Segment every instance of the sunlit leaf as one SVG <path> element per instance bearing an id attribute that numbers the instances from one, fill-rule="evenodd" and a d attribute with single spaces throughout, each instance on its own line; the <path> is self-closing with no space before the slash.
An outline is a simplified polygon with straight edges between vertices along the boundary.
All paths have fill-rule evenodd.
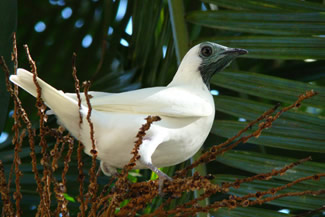
<path id="1" fill-rule="evenodd" d="M 316 209 L 322 206 L 325 197 L 321 195 L 317 196 L 307 195 L 308 196 L 294 197 L 285 197 L 275 200 L 268 202 L 269 204 L 276 205 L 280 207 L 285 207 L 289 208 L 307 210 L 311 210 Z M 239 196 L 243 196 L 252 193 L 267 191 L 269 189 L 278 187 L 282 186 L 286 184 L 286 182 L 278 181 L 273 180 L 272 182 L 268 181 L 261 181 L 257 180 L 259 181 L 255 181 L 247 183 L 242 183 L 240 188 L 234 188 L 230 187 L 228 194 L 233 194 Z M 304 182 L 295 185 L 289 188 L 286 188 L 273 195 L 278 195 L 282 193 L 295 192 L 301 192 L 309 190 L 315 191 L 319 190 L 318 186 L 305 185 Z M 233 182 L 237 179 L 244 178 L 244 177 L 228 175 L 217 175 L 215 180 L 219 185 L 223 182 Z M 272 195 L 268 194 L 263 197 L 271 197 Z M 248 198 L 253 200 L 257 198 Z"/>
<path id="2" fill-rule="evenodd" d="M 228 12 L 218 11 L 214 12 L 210 11 L 196 11 L 189 14 L 186 18 L 189 22 L 211 28 L 251 33 L 278 35 L 288 35 L 292 36 L 303 35 L 320 35 L 325 33 L 325 29 L 324 25 L 325 19 L 325 15 L 321 12 L 299 13 L 300 12 L 290 13 L 277 13 L 255 12 Z"/>
<path id="3" fill-rule="evenodd" d="M 313 90 L 319 93 L 319 94 L 311 98 L 304 101 L 304 105 L 308 105 L 323 108 L 325 105 L 325 88 L 318 86 L 300 82 L 283 79 L 278 77 L 265 75 L 257 73 L 247 72 L 234 71 L 230 72 L 221 72 L 216 74 L 212 79 L 212 84 L 237 91 L 241 93 L 245 93 L 265 98 L 274 100 L 278 102 L 292 103 L 296 101 L 299 96 L 309 90 Z"/>
<path id="4" fill-rule="evenodd" d="M 228 151 L 223 155 L 216 158 L 217 161 L 230 166 L 246 171 L 253 173 L 266 173 L 270 172 L 274 169 L 280 169 L 291 163 L 295 162 L 299 159 L 288 158 L 288 157 L 265 154 L 253 152 L 233 150 L 232 151 Z M 322 173 L 325 169 L 325 165 L 321 163 L 309 161 L 299 165 L 290 169 L 283 175 L 274 177 L 274 178 L 289 181 L 293 181 L 299 178 L 307 176 L 311 176 L 315 174 Z M 325 185 L 325 179 L 321 179 L 318 181 L 306 181 L 303 183 L 307 183 L 310 185 L 317 185 L 315 186 Z"/>
<path id="5" fill-rule="evenodd" d="M 215 96 L 214 99 L 216 107 L 216 110 L 225 113 L 232 115 L 239 118 L 243 118 L 249 121 L 254 120 L 266 111 L 274 107 L 275 105 L 268 104 L 256 101 L 246 99 L 237 97 L 223 96 Z M 281 114 L 280 118 L 277 119 L 274 123 L 276 126 L 278 122 L 279 125 L 286 124 L 290 123 L 298 127 L 304 128 L 306 125 L 310 125 L 310 127 L 313 127 L 313 130 L 323 132 L 325 127 L 325 119 L 323 116 L 310 114 L 302 111 L 298 108 L 299 109 L 290 110 L 286 112 Z M 284 107 L 281 105 L 274 114 Z"/>
<path id="6" fill-rule="evenodd" d="M 291 0 L 282 1 L 276 0 L 243 0 L 239 1 L 225 0 L 202 0 L 205 2 L 214 4 L 227 8 L 241 10 L 246 10 L 269 11 L 322 11 L 325 9 L 324 5 L 311 2 L 307 1 Z"/>
<path id="7" fill-rule="evenodd" d="M 172 1 L 126 0 L 84 1 L 51 1 L 21 3 L 18 9 L 18 35 L 19 67 L 30 68 L 22 44 L 28 44 L 33 58 L 36 62 L 39 76 L 58 89 L 69 92 L 75 92 L 74 83 L 71 73 L 71 59 L 73 51 L 77 53 L 76 67 L 79 81 L 92 80 L 91 90 L 114 92 L 121 92 L 146 87 L 168 85 L 177 70 L 176 51 L 180 42 L 174 39 L 175 33 L 180 32 L 192 41 L 184 43 L 183 54 L 187 51 L 185 47 L 207 40 L 231 47 L 246 48 L 250 53 L 233 62 L 226 72 L 217 73 L 212 80 L 211 88 L 218 90 L 220 94 L 215 97 L 216 121 L 211 134 L 206 142 L 207 148 L 218 141 L 234 135 L 251 120 L 255 119 L 278 102 L 282 103 L 277 111 L 295 101 L 299 95 L 314 88 L 318 95 L 303 102 L 301 107 L 284 113 L 273 123 L 273 127 L 264 131 L 262 135 L 238 146 L 243 151 L 229 151 L 217 158 L 218 162 L 209 162 L 207 173 L 218 170 L 221 162 L 229 175 L 218 176 L 217 181 L 231 181 L 237 178 L 278 169 L 303 157 L 312 156 L 313 160 L 291 169 L 285 174 L 266 181 L 243 184 L 240 189 L 230 189 L 230 193 L 241 195 L 258 190 L 262 190 L 324 171 L 321 155 L 324 151 L 324 110 L 325 100 L 323 87 L 325 50 L 324 42 L 325 28 L 324 4 L 320 1 L 280 0 L 244 0 L 240 1 L 226 0 L 178 1 L 179 21 L 186 24 L 187 30 L 177 25 L 172 26 L 171 19 L 175 18 L 170 6 Z M 256 207 L 230 209 L 220 209 L 210 215 L 217 216 L 287 216 L 276 211 L 286 207 L 298 214 L 304 213 L 306 209 L 320 208 L 323 197 L 305 196 L 288 198 Z M 23 175 L 20 182 L 23 198 L 21 202 L 24 217 L 35 216 L 39 201 L 30 155 L 30 149 L 25 138 L 20 155 L 22 162 L 20 168 Z M 32 124 L 36 129 L 35 143 L 39 176 L 42 182 L 44 165 L 39 164 L 41 159 L 38 128 L 39 122 L 34 99 L 21 90 L 19 96 Z M 80 191 L 77 155 L 74 150 L 66 178 L 67 200 L 78 198 Z M 15 149 L 10 142 L 12 135 L 10 119 L 4 129 L 10 133 L 8 141 L 0 145 L 0 158 L 3 162 L 7 179 L 11 168 Z M 148 169 L 129 173 L 131 182 L 147 181 L 158 177 Z M 307 181 L 295 186 L 291 191 L 302 191 L 308 189 L 320 189 L 324 184 L 324 179 Z M 57 167 L 51 176 L 53 183 L 62 181 L 62 176 L 67 149 L 66 145 Z M 173 209 L 193 199 L 193 192 L 184 192 L 180 198 L 173 199 L 164 209 Z M 136 215 L 148 214 L 162 206 L 165 200 L 157 196 Z M 91 158 L 83 153 L 84 193 L 88 190 Z M 98 196 L 105 185 L 116 178 L 98 174 Z M 70 216 L 77 216 L 80 208 L 80 203 L 69 201 L 68 206 Z M 188 161 L 175 167 L 161 168 L 164 172 L 171 176 L 175 174 L 175 170 L 189 164 Z M 16 191 L 15 174 L 13 169 L 10 190 L 12 194 Z M 62 11 L 66 8 L 70 8 L 72 12 L 71 17 L 63 18 Z M 58 126 L 53 116 L 46 125 L 50 128 Z M 51 202 L 51 211 L 55 210 L 57 201 L 52 193 Z M 48 145 L 55 143 L 55 139 L 47 136 Z M 38 23 L 44 23 L 42 32 L 36 29 Z M 198 204 L 204 206 L 209 203 L 207 198 Z M 120 206 L 128 204 L 130 200 L 123 200 Z M 89 38 L 87 47 L 83 42 L 84 38 Z M 31 11 L 41 11 L 45 13 L 31 13 Z M 51 160 L 50 147 L 47 153 Z M 114 181 L 110 190 L 114 192 Z M 208 200 L 213 202 L 215 195 Z M 0 102 L 1 110 L 5 105 Z M 197 216 L 206 216 L 205 212 Z M 27 127 L 22 122 L 22 129 Z"/>
<path id="8" fill-rule="evenodd" d="M 253 138 L 248 141 L 251 143 L 256 144 L 283 149 L 304 151 L 307 150 L 311 152 L 316 152 L 325 153 L 325 146 L 323 145 L 325 140 L 323 131 L 317 131 L 313 129 L 313 127 L 302 126 L 282 123 L 280 126 L 280 124 L 274 125 L 269 129 L 264 130 L 262 134 L 257 138 Z M 216 134 L 216 135 L 228 138 L 233 136 L 248 124 L 240 122 L 234 121 L 216 121 L 212 129 L 212 133 Z M 247 132 L 245 135 L 252 133 L 258 128 L 256 127 Z"/>
<path id="9" fill-rule="evenodd" d="M 218 217 L 225 217 L 223 216 L 232 217 L 250 217 L 254 216 L 273 217 L 287 217 L 292 216 L 292 215 L 281 213 L 280 212 L 266 209 L 249 207 L 237 207 L 234 209 L 222 208 L 217 210 L 217 211 L 211 213 L 213 216 Z"/>
<path id="10" fill-rule="evenodd" d="M 230 36 L 226 37 L 214 36 L 215 37 L 202 38 L 198 40 L 198 42 L 205 41 L 210 41 L 215 42 L 230 47 L 245 48 L 250 52 L 243 57 L 247 58 L 270 59 L 325 59 L 323 49 L 325 49 L 325 38 L 313 36 L 299 37 L 266 36 Z"/>
<path id="11" fill-rule="evenodd" d="M 74 198 L 75 197 L 73 197 L 66 193 L 63 193 L 65 199 L 71 202 L 76 202 Z"/>

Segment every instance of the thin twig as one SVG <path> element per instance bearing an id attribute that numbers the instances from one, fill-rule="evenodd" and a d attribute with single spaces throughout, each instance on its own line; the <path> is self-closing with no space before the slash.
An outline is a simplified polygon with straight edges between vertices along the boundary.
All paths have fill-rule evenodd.
<path id="1" fill-rule="evenodd" d="M 39 133 L 41 150 L 42 156 L 41 163 L 43 166 L 43 188 L 44 188 L 42 197 L 41 198 L 41 206 L 45 206 L 43 210 L 46 210 L 48 216 L 51 216 L 50 211 L 51 197 L 49 189 L 50 189 L 50 182 L 49 182 L 51 175 L 51 173 L 48 153 L 47 152 L 47 143 L 45 137 L 45 121 L 47 120 L 47 116 L 45 112 L 46 107 L 42 99 L 42 89 L 37 80 L 38 75 L 37 72 L 37 68 L 35 62 L 32 58 L 29 50 L 28 45 L 25 44 L 24 46 L 33 75 L 33 81 L 35 85 L 37 90 L 36 105 L 38 112 L 40 123 Z"/>
<path id="2" fill-rule="evenodd" d="M 277 105 L 264 113 L 258 118 L 250 123 L 242 130 L 236 135 L 225 142 L 217 146 L 213 146 L 209 151 L 201 155 L 199 159 L 198 159 L 190 165 L 177 173 L 177 177 L 184 176 L 187 172 L 200 164 L 209 162 L 215 159 L 216 156 L 225 152 L 232 149 L 242 142 L 242 143 L 246 143 L 250 138 L 254 137 L 258 138 L 264 129 L 266 129 L 272 126 L 272 122 L 279 118 L 282 113 L 299 106 L 303 100 L 316 96 L 317 92 L 310 90 L 304 94 L 300 95 L 296 102 L 289 106 L 284 108 L 277 113 L 274 117 L 270 116 L 278 107 L 280 105 Z M 241 138 L 234 143 L 224 148 L 219 149 L 227 145 L 235 139 L 239 137 L 241 134 L 249 129 L 255 124 L 264 119 L 266 119 L 265 122 L 260 123 L 257 130 L 251 134 L 247 136 Z"/>
<path id="3" fill-rule="evenodd" d="M 35 150 L 35 144 L 34 140 L 35 132 L 32 128 L 32 125 L 27 115 L 17 94 L 18 92 L 13 89 L 11 84 L 9 80 L 9 76 L 10 72 L 8 67 L 3 57 L 1 56 L 0 60 L 0 64 L 2 68 L 5 73 L 5 76 L 7 89 L 17 106 L 20 116 L 26 125 L 27 126 L 29 142 L 31 151 L 30 155 L 32 159 L 32 170 L 34 174 L 34 177 L 36 181 L 37 185 L 37 191 L 40 195 L 40 198 L 43 193 L 41 181 L 38 173 L 37 166 L 37 160 Z"/>
<path id="4" fill-rule="evenodd" d="M 5 177 L 3 164 L 1 160 L 0 161 L 0 190 L 1 198 L 3 202 L 2 216 L 14 216 L 14 213 L 12 203 L 10 199 L 9 189 L 6 182 L 6 178 Z"/>
<path id="5" fill-rule="evenodd" d="M 317 209 L 308 211 L 309 212 L 304 213 L 294 216 L 295 217 L 306 217 L 311 216 L 320 212 L 324 210 L 325 210 L 325 203 L 324 205 Z"/>
<path id="6" fill-rule="evenodd" d="M 20 191 L 20 177 L 22 176 L 22 172 L 20 171 L 19 166 L 21 164 L 21 160 L 19 156 L 19 152 L 21 151 L 22 142 L 25 135 L 25 130 L 24 130 L 19 137 L 19 129 L 21 125 L 19 118 L 19 112 L 17 102 L 18 101 L 14 100 L 14 110 L 13 114 L 14 124 L 12 128 L 14 132 L 14 137 L 12 141 L 12 142 L 15 146 L 14 161 L 13 165 L 15 166 L 15 177 L 16 175 L 15 183 L 16 191 L 14 194 L 15 201 L 16 207 L 16 215 L 17 217 L 21 216 L 21 211 L 20 204 L 22 197 L 22 195 Z M 12 37 L 13 41 L 13 50 L 11 54 L 11 60 L 13 61 L 14 65 L 14 74 L 17 74 L 18 62 L 18 56 L 16 40 L 16 33 L 13 33 Z M 15 85 L 13 91 L 15 95 L 18 95 L 18 86 Z M 9 180 L 8 184 L 10 182 L 10 178 Z"/>
<path id="7" fill-rule="evenodd" d="M 83 120 L 81 112 L 81 104 L 82 102 L 80 94 L 80 87 L 79 80 L 77 76 L 76 59 L 77 56 L 75 52 L 73 53 L 72 62 L 72 74 L 74 79 L 75 85 L 75 90 L 77 97 L 78 101 L 79 113 L 79 124 L 81 125 L 83 122 Z"/>
<path id="8" fill-rule="evenodd" d="M 133 155 L 128 164 L 126 165 L 125 165 L 119 178 L 115 184 L 115 192 L 113 196 L 109 206 L 106 212 L 107 217 L 108 216 L 112 216 L 115 211 L 115 209 L 122 200 L 124 200 L 123 194 L 125 194 L 126 190 L 129 189 L 127 181 L 127 176 L 129 171 L 136 166 L 136 161 L 140 158 L 139 151 L 140 146 L 142 143 L 147 131 L 149 130 L 153 122 L 159 121 L 162 119 L 158 116 L 149 116 L 145 119 L 146 123 L 142 125 L 142 126 L 139 130 L 136 136 L 137 140 L 131 153 Z M 149 197 L 152 199 L 152 196 Z"/>
<path id="9" fill-rule="evenodd" d="M 85 210 L 86 210 L 84 198 L 84 182 L 85 176 L 83 173 L 83 166 L 82 155 L 84 147 L 82 143 L 78 140 L 77 156 L 78 166 L 78 170 L 79 176 L 78 174 L 79 188 L 79 193 L 78 200 L 80 203 L 80 212 L 77 216 L 81 215 L 83 217 L 85 217 Z M 78 78 L 77 76 L 76 59 L 77 55 L 74 51 L 72 59 L 72 75 L 74 79 L 74 83 L 76 95 L 77 95 L 79 111 L 79 125 L 80 129 L 83 122 L 83 118 L 81 112 L 81 107 L 82 103 L 80 93 L 80 83 Z"/>
<path id="10" fill-rule="evenodd" d="M 251 182 L 255 180 L 268 180 L 275 176 L 284 174 L 286 171 L 303 163 L 307 161 L 311 160 L 311 157 L 308 157 L 292 163 L 278 170 L 274 170 L 271 172 L 262 174 L 258 174 L 254 176 L 246 178 L 236 180 L 235 182 L 229 183 L 223 183 L 222 188 L 228 188 L 230 187 L 239 188 L 241 183 L 247 183 Z"/>
<path id="11" fill-rule="evenodd" d="M 98 188 L 96 170 L 96 163 L 97 153 L 96 146 L 95 133 L 93 124 L 91 120 L 92 107 L 90 101 L 90 97 L 88 93 L 90 87 L 90 83 L 91 82 L 87 81 L 83 83 L 84 89 L 84 93 L 86 100 L 88 108 L 88 112 L 86 118 L 88 122 L 90 130 L 90 137 L 92 145 L 92 150 L 91 148 L 90 152 L 92 156 L 92 164 L 89 173 L 90 179 L 90 183 L 88 187 L 88 191 L 87 195 L 89 195 L 91 199 L 90 201 L 91 203 L 91 207 L 90 216 L 95 216 L 95 214 L 96 210 L 94 208 L 96 207 L 96 203 L 97 199 L 96 196 Z M 86 202 L 87 204 L 87 199 Z"/>

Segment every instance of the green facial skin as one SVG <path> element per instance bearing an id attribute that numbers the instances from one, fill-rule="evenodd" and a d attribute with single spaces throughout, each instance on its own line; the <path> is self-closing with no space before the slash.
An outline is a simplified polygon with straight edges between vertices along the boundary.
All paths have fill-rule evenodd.
<path id="1" fill-rule="evenodd" d="M 209 90 L 210 88 L 210 80 L 214 74 L 221 71 L 229 65 L 237 56 L 246 54 L 248 52 L 247 51 L 243 49 L 233 48 L 229 48 L 210 42 L 203 42 L 205 43 L 201 43 L 199 56 L 202 58 L 202 62 L 199 68 L 202 78 Z M 211 53 L 206 51 L 208 50 L 212 52 Z"/>

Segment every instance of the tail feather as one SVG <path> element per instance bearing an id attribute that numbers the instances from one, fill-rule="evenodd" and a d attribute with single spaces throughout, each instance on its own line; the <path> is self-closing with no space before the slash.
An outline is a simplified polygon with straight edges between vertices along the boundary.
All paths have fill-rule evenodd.
<path id="1" fill-rule="evenodd" d="M 51 108 L 54 113 L 57 117 L 60 123 L 62 123 L 75 137 L 79 137 L 79 107 L 77 101 L 69 97 L 62 92 L 56 89 L 45 82 L 39 78 L 36 79 L 42 90 L 41 95 L 42 99 L 49 108 Z M 37 97 L 37 89 L 35 84 L 33 80 L 33 74 L 26 70 L 22 69 L 17 69 L 17 75 L 10 75 L 10 81 L 19 86 L 23 89 L 28 92 L 35 97 Z"/>

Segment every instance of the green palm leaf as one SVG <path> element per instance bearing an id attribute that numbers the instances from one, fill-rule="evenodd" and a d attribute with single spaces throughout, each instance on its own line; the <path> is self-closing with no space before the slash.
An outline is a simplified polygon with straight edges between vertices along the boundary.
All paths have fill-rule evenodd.
<path id="1" fill-rule="evenodd" d="M 80 80 L 93 80 L 92 90 L 119 92 L 144 87 L 168 84 L 177 69 L 177 57 L 181 57 L 191 45 L 208 40 L 232 47 L 246 48 L 250 53 L 233 63 L 229 70 L 218 74 L 213 78 L 211 88 L 218 91 L 218 95 L 214 97 L 216 108 L 216 119 L 209 137 L 204 146 L 203 150 L 234 135 L 248 123 L 279 102 L 282 107 L 294 102 L 300 94 L 312 89 L 319 94 L 303 102 L 301 107 L 282 114 L 273 124 L 272 128 L 265 130 L 258 138 L 254 138 L 221 156 L 203 168 L 196 169 L 202 174 L 211 173 L 215 175 L 215 183 L 227 182 L 280 168 L 299 159 L 311 156 L 313 160 L 291 169 L 281 176 L 274 177 L 270 180 L 243 183 L 239 189 L 231 189 L 227 194 L 243 195 L 282 185 L 302 177 L 324 172 L 325 130 L 324 112 L 325 100 L 324 75 L 325 43 L 325 6 L 321 0 L 310 1 L 290 0 L 248 0 L 158 1 L 142 0 L 128 1 L 124 0 L 82 1 L 51 1 L 21 3 L 18 8 L 18 31 L 17 35 L 20 60 L 20 67 L 29 68 L 21 45 L 26 43 L 30 46 L 31 54 L 37 63 L 39 76 L 57 88 L 70 92 L 74 92 L 71 64 L 72 52 L 77 51 L 77 73 Z M 257 207 L 238 207 L 234 209 L 219 209 L 210 212 L 212 216 L 290 216 L 319 208 L 325 198 L 321 195 L 316 197 L 310 196 L 282 198 Z M 27 137 L 20 153 L 21 163 L 20 168 L 23 173 L 20 184 L 22 188 L 23 198 L 21 203 L 24 216 L 34 216 L 39 199 L 31 167 Z M 10 141 L 13 135 L 11 129 L 12 121 L 10 117 L 3 131 L 10 133 L 9 139 L 0 144 L 0 159 L 3 161 L 7 179 L 12 163 L 13 149 Z M 67 197 L 77 198 L 79 191 L 75 184 L 78 177 L 76 152 L 74 152 L 67 177 Z M 34 101 L 25 93 L 21 93 L 20 97 L 36 131 L 39 127 Z M 317 181 L 311 179 L 284 190 L 292 192 L 321 189 L 324 184 L 324 177 Z M 191 200 L 194 196 L 189 192 L 178 199 L 173 199 L 167 209 L 172 209 Z M 139 215 L 152 212 L 164 202 L 161 198 L 155 198 Z M 77 216 L 80 204 L 71 199 L 68 205 L 71 216 Z M 214 194 L 208 200 L 201 202 L 200 207 L 223 199 L 225 195 Z M 132 180 L 142 181 L 150 179 L 151 171 L 141 171 L 141 176 L 133 177 Z M 53 174 L 57 180 L 61 180 L 63 162 L 59 162 L 57 171 Z M 46 26 L 45 31 L 35 32 L 37 22 L 43 22 Z M 84 173 L 87 174 L 91 159 L 84 157 Z M 100 176 L 98 180 L 101 189 L 108 181 L 108 177 Z M 68 6 L 72 11 L 71 17 L 63 18 L 62 13 Z M 5 111 L 7 107 L 5 99 L 1 97 L 0 111 Z M 49 118 L 47 125 L 51 127 L 57 127 L 55 118 Z M 92 41 L 89 46 L 84 46 L 83 41 L 87 35 Z M 50 151 L 56 141 L 50 137 L 48 143 Z M 6 112 L 1 112 L 0 125 L 7 116 Z M 278 213 L 281 208 L 289 209 L 290 214 Z M 132 19 L 132 33 L 125 31 Z M 36 148 L 36 152 L 39 160 L 41 148 Z M 30 13 L 35 10 L 45 12 L 47 16 L 42 13 Z M 42 172 L 44 166 L 38 165 L 38 171 Z M 15 186 L 11 184 L 11 192 L 15 191 Z M 90 183 L 87 176 L 85 186 Z M 5 83 L 0 83 L 2 90 Z M 178 167 L 168 169 L 174 171 Z"/>

